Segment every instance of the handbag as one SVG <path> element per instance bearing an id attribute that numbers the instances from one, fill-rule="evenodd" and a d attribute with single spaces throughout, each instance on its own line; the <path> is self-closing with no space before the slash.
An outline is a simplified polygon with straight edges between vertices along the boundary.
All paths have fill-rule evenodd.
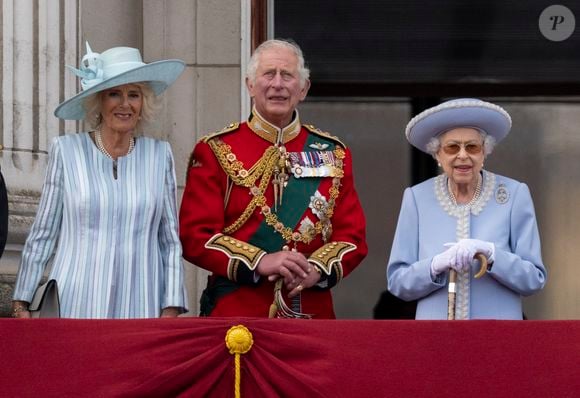
<path id="1" fill-rule="evenodd" d="M 51 279 L 37 288 L 29 306 L 29 310 L 32 318 L 60 318 L 60 303 L 58 293 L 58 287 L 56 279 Z"/>

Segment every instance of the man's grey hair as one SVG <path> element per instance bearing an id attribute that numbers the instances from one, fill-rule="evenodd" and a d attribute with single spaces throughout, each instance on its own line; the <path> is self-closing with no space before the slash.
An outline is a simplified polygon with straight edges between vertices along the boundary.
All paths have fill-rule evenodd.
<path id="1" fill-rule="evenodd" d="M 247 67 L 246 77 L 253 83 L 255 82 L 258 65 L 260 60 L 259 59 L 262 53 L 267 50 L 274 48 L 283 48 L 290 49 L 297 56 L 298 62 L 298 70 L 301 88 L 304 88 L 307 80 L 309 79 L 310 73 L 309 69 L 305 66 L 305 62 L 302 50 L 300 48 L 294 41 L 287 39 L 272 39 L 264 42 L 257 47 L 251 57 Z"/>

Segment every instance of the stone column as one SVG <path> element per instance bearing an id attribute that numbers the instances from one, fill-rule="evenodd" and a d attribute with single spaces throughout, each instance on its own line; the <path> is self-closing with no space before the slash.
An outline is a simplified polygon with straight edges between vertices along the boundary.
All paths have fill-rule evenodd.
<path id="1" fill-rule="evenodd" d="M 78 16 L 79 0 L 64 0 L 59 2 L 26 0 L 3 0 L 1 12 L 2 27 L 1 40 L 1 83 L 2 100 L 0 110 L 0 143 L 3 148 L 0 152 L 0 162 L 8 190 L 9 210 L 9 232 L 6 250 L 0 262 L 0 316 L 7 315 L 10 297 L 23 245 L 35 216 L 46 169 L 49 146 L 53 137 L 63 133 L 77 131 L 76 122 L 63 122 L 53 116 L 53 111 L 60 101 L 76 93 L 76 79 L 64 70 L 64 64 L 76 65 L 78 42 Z"/>
<path id="2" fill-rule="evenodd" d="M 232 122 L 240 120 L 241 99 L 245 92 L 240 66 L 241 48 L 250 48 L 246 38 L 247 28 L 242 32 L 241 26 L 249 23 L 249 0 L 224 0 L 216 1 L 194 0 L 189 1 L 171 0 L 143 0 L 143 45 L 146 62 L 166 58 L 178 58 L 187 62 L 186 70 L 175 85 L 170 88 L 164 96 L 164 110 L 154 131 L 148 133 L 171 142 L 176 162 L 176 173 L 178 185 L 178 199 L 180 204 L 185 182 L 186 165 L 193 147 L 199 138 Z M 199 295 L 205 286 L 207 272 L 186 262 L 188 292 L 190 296 L 189 308 L 192 315 L 198 314 Z M 250 110 L 246 105 L 244 119 Z"/>

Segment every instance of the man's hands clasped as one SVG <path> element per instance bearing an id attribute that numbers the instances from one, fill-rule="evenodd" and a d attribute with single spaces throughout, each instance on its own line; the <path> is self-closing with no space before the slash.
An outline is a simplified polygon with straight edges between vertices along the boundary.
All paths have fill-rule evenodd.
<path id="1" fill-rule="evenodd" d="M 284 285 L 289 292 L 288 296 L 293 297 L 302 291 L 315 285 L 320 279 L 320 274 L 313 265 L 309 263 L 306 257 L 301 253 L 294 251 L 288 251 L 284 250 L 266 255 L 261 259 L 256 269 L 257 273 L 263 277 L 267 277 L 269 281 L 273 282 L 280 278 L 284 279 Z"/>

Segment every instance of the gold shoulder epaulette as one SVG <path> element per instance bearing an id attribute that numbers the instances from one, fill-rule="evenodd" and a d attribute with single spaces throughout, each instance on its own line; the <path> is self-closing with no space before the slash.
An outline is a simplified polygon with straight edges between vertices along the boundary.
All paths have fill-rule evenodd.
<path id="1" fill-rule="evenodd" d="M 236 123 L 231 123 L 219 131 L 211 133 L 202 137 L 200 140 L 206 143 L 210 140 L 216 137 L 236 130 L 239 128 L 240 124 L 239 122 L 234 122 Z"/>
<path id="2" fill-rule="evenodd" d="M 334 136 L 327 132 L 325 132 L 316 127 L 312 125 L 303 125 L 306 129 L 315 134 L 335 142 L 339 144 L 344 148 L 346 148 L 346 146 L 338 137 Z"/>

